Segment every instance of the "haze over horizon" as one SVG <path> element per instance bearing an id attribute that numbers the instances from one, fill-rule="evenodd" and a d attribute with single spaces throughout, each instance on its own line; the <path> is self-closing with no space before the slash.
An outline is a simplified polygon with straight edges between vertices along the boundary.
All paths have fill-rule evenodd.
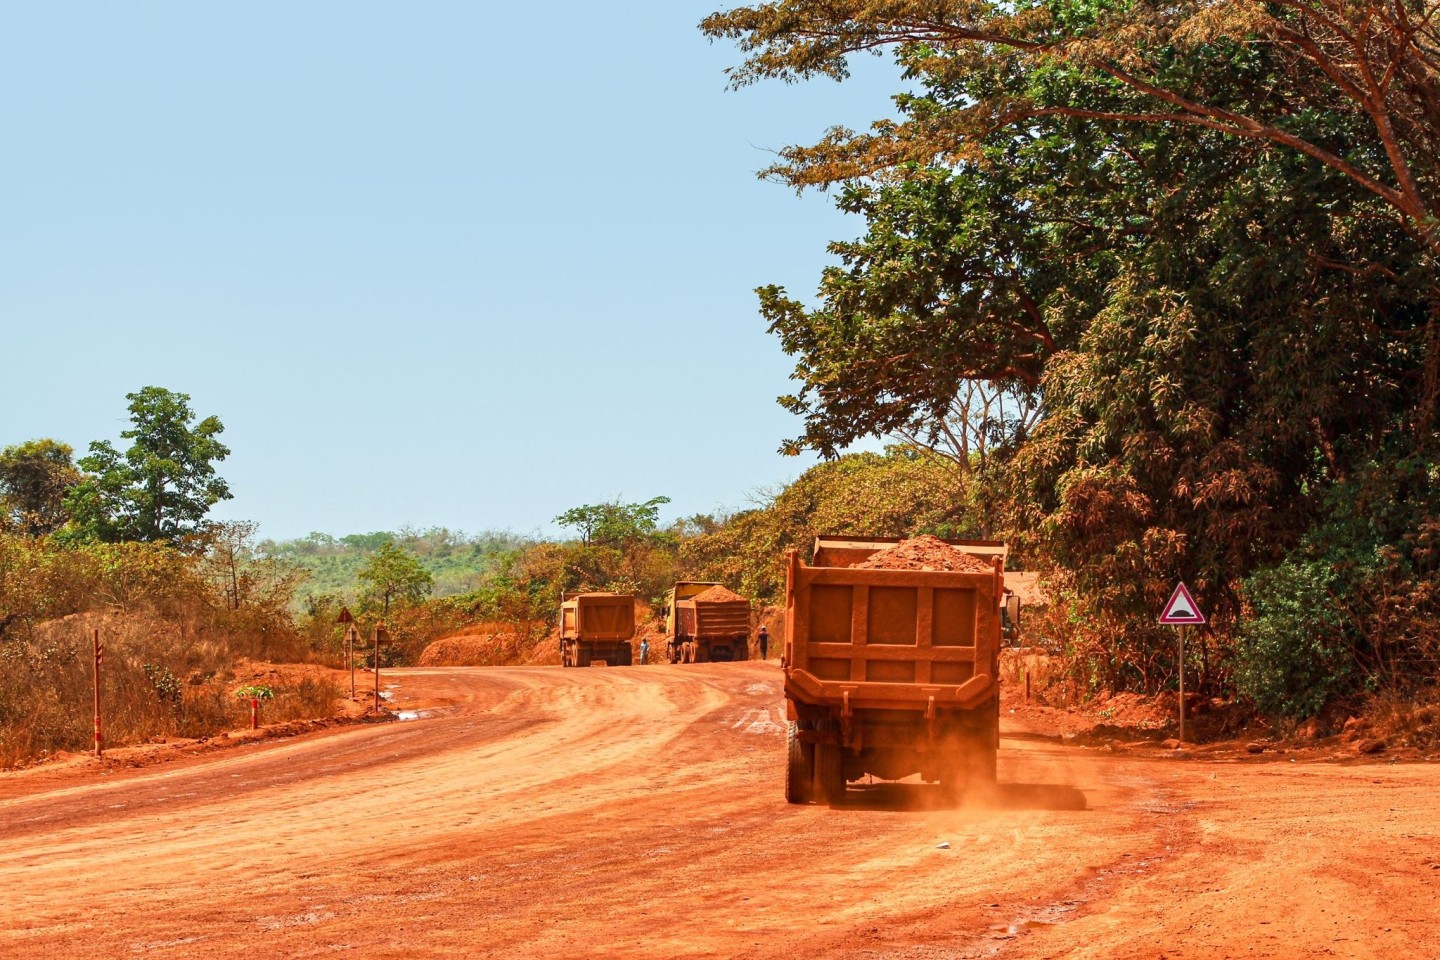
<path id="1" fill-rule="evenodd" d="M 125 394 L 153 384 L 189 394 L 198 416 L 219 415 L 232 456 L 218 467 L 235 495 L 215 516 L 258 521 L 263 538 L 418 527 L 555 533 L 552 517 L 579 503 L 671 497 L 665 518 L 744 506 L 750 492 L 792 479 L 815 460 L 782 458 L 775 450 L 800 424 L 776 404 L 792 366 L 757 314 L 753 287 L 774 281 L 808 297 L 827 258 L 825 243 L 861 232 L 822 195 L 800 196 L 754 176 L 780 146 L 815 139 L 834 122 L 860 126 L 887 112 L 900 82 L 889 60 L 862 59 L 852 80 L 726 90 L 723 68 L 740 60 L 734 48 L 707 43 L 695 26 L 713 5 L 652 4 L 615 11 L 571 3 L 551 12 L 543 44 L 519 42 L 534 26 L 520 11 L 435 1 L 398 9 L 377 3 L 215 8 L 184 5 L 15 7 L 6 11 L 0 79 L 11 93 L 0 106 L 13 148 L 1 158 L 8 212 L 0 236 L 0 286 L 8 352 L 31 359 L 0 383 L 0 446 L 51 436 L 84 454 L 90 440 L 116 440 L 126 425 Z"/>

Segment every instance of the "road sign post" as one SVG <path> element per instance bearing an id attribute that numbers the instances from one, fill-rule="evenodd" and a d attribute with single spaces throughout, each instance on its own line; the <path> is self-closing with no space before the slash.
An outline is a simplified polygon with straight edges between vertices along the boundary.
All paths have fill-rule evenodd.
<path id="1" fill-rule="evenodd" d="M 335 623 L 346 626 L 345 640 L 346 644 L 345 664 L 350 673 L 350 697 L 353 703 L 356 699 L 354 651 L 354 643 L 358 638 L 353 616 L 347 606 L 343 605 Z"/>
<path id="2" fill-rule="evenodd" d="M 358 635 L 356 630 L 352 623 L 346 630 L 346 662 L 350 675 L 350 698 L 353 703 L 356 699 L 356 667 L 354 655 L 354 648 Z"/>
<path id="3" fill-rule="evenodd" d="M 1178 739 L 1181 743 L 1185 743 L 1185 696 L 1184 677 L 1186 626 L 1181 624 L 1178 629 L 1179 641 L 1178 684 Z"/>
<path id="4" fill-rule="evenodd" d="M 1186 632 L 1189 626 L 1206 624 L 1206 620 L 1184 583 L 1180 582 L 1176 587 L 1159 619 L 1161 624 L 1178 626 L 1179 630 L 1179 638 L 1178 685 L 1179 689 L 1178 708 L 1178 740 L 1183 743 L 1185 739 L 1184 665 Z"/>
<path id="5" fill-rule="evenodd" d="M 103 647 L 100 641 L 99 629 L 93 631 L 93 647 L 94 665 L 93 669 L 94 729 L 94 752 L 96 757 L 101 757 L 103 753 L 103 741 L 101 707 L 101 670 L 103 659 Z"/>

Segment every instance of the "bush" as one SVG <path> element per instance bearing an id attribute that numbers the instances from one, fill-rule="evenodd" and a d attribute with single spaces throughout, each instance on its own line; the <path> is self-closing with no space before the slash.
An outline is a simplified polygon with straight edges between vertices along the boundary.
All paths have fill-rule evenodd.
<path id="1" fill-rule="evenodd" d="M 1352 628 L 1338 598 L 1354 591 L 1327 560 L 1300 561 L 1291 559 L 1254 575 L 1245 582 L 1245 593 L 1255 615 L 1241 625 L 1234 653 L 1237 690 L 1253 701 L 1264 714 L 1297 718 L 1314 715 L 1334 698 L 1354 692 L 1361 680 Z"/>

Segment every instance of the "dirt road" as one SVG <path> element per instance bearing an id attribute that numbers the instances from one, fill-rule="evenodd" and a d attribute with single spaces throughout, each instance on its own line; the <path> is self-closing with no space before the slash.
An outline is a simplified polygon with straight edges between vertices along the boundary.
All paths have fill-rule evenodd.
<path id="1" fill-rule="evenodd" d="M 577 670 L 553 668 L 414 670 L 391 673 L 397 704 L 438 712 L 409 722 L 348 728 L 137 769 L 38 770 L 0 776 L 0 957 L 713 957 L 798 958 L 1105 957 L 1440 957 L 1440 768 L 1430 765 L 1293 764 L 1283 759 L 1221 764 L 1105 754 L 1061 745 L 1012 727 L 1003 729 L 1000 806 L 929 810 L 930 791 L 916 784 L 858 790 L 843 810 L 783 804 L 783 710 L 775 666 L 754 663 Z"/>

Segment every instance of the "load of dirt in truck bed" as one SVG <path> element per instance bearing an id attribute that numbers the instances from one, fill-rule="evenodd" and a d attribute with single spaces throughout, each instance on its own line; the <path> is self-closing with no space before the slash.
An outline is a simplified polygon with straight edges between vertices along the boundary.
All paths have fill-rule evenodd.
<path id="1" fill-rule="evenodd" d="M 994 569 L 989 561 L 970 554 L 931 535 L 921 535 L 904 541 L 874 554 L 866 560 L 854 565 L 854 569 L 876 569 L 988 573 Z"/>
<path id="2" fill-rule="evenodd" d="M 745 598 L 735 593 L 722 585 L 715 585 L 692 597 L 696 602 L 745 602 Z"/>

